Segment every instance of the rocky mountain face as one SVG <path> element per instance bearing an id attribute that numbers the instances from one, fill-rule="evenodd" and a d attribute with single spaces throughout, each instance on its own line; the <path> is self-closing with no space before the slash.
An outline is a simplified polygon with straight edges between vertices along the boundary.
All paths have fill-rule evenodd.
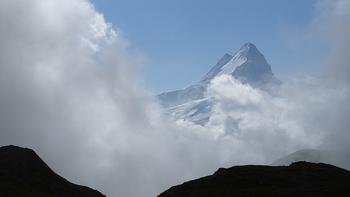
<path id="1" fill-rule="evenodd" d="M 45 164 L 43 160 L 32 150 L 15 146 L 5 146 L 0 148 L 0 196 L 5 197 L 104 197 L 106 196 L 97 191 L 84 186 L 77 185 L 70 182 L 58 175 Z"/>
<path id="2" fill-rule="evenodd" d="M 213 79 L 222 75 L 229 75 L 244 84 L 248 84 L 251 86 L 271 93 L 278 88 L 281 83 L 274 75 L 270 66 L 261 52 L 257 49 L 255 45 L 251 43 L 247 43 L 240 47 L 238 51 L 232 55 L 226 53 L 211 70 L 198 82 L 183 89 L 161 93 L 157 97 L 160 103 L 177 119 L 184 119 L 200 125 L 205 125 L 208 121 L 210 117 L 210 113 L 216 101 L 206 95 L 209 86 Z"/>
<path id="3" fill-rule="evenodd" d="M 224 197 L 251 197 L 255 196 L 284 197 L 337 197 L 350 195 L 350 172 L 348 171 L 331 165 L 319 163 L 297 162 L 287 166 L 242 166 L 237 166 L 226 169 L 220 169 L 212 175 L 184 183 L 180 185 L 172 187 L 157 197 L 211 197 L 215 196 Z"/>

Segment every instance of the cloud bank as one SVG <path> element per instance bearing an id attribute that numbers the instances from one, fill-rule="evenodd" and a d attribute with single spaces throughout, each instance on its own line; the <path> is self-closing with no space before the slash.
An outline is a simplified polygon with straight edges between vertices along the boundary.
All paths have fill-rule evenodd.
<path id="1" fill-rule="evenodd" d="M 322 78 L 314 77 L 288 81 L 277 98 L 236 81 L 227 75 L 214 80 L 208 93 L 215 99 L 221 101 L 215 108 L 215 113 L 207 126 L 203 127 L 188 123 L 176 124 L 163 115 L 162 109 L 138 85 L 138 62 L 127 52 L 128 44 L 120 32 L 105 21 L 103 15 L 97 12 L 88 0 L 34 0 L 29 2 L 25 0 L 2 0 L 0 4 L 0 95 L 0 145 L 13 144 L 34 148 L 52 168 L 72 181 L 93 187 L 110 196 L 153 196 L 172 185 L 213 172 L 219 167 L 251 163 L 267 163 L 289 152 L 303 148 L 333 148 L 340 152 L 349 152 L 348 118 L 350 114 L 348 81 L 349 71 L 347 50 L 350 45 L 345 35 L 349 35 L 349 3 L 345 1 L 323 1 L 318 4 L 319 13 L 314 23 L 327 29 L 325 37 L 330 39 L 333 51 L 325 67 L 328 72 Z M 342 161 L 343 166 L 348 164 Z"/>
<path id="2" fill-rule="evenodd" d="M 131 57 L 128 56 L 126 40 L 105 21 L 103 16 L 96 11 L 89 1 L 81 0 L 53 0 L 43 1 L 8 0 L 0 2 L 0 32 L 1 36 L 0 57 L 0 108 L 0 141 L 1 145 L 12 144 L 34 148 L 58 172 L 73 181 L 93 186 L 112 196 L 142 196 L 131 188 L 138 186 L 137 192 L 145 192 L 148 187 L 152 189 L 153 181 L 147 170 L 153 157 L 145 150 L 152 150 L 152 115 L 151 105 L 138 90 L 136 82 L 137 68 Z"/>

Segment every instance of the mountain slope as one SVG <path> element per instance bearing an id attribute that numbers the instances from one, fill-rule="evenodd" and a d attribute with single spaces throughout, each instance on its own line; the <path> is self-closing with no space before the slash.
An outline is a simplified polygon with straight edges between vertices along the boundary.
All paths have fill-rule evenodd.
<path id="1" fill-rule="evenodd" d="M 0 148 L 0 196 L 9 197 L 17 197 L 21 196 L 30 197 L 80 197 L 104 197 L 104 195 L 97 191 L 84 186 L 82 186 L 71 183 L 58 175 L 47 166 L 36 153 L 32 150 L 15 146 L 5 146 Z"/>
<path id="2" fill-rule="evenodd" d="M 227 197 L 251 197 L 255 196 L 284 197 L 310 197 L 346 196 L 350 195 L 350 172 L 348 171 L 331 165 L 319 163 L 319 164 L 304 162 L 298 162 L 287 166 L 271 167 L 273 166 L 237 166 L 226 169 L 220 169 L 212 175 L 184 183 L 181 185 L 175 186 L 162 193 L 157 197 L 210 197 L 214 196 Z"/>
<path id="3" fill-rule="evenodd" d="M 251 43 L 247 43 L 242 46 L 239 49 L 234 55 L 225 54 L 211 70 L 198 82 L 184 89 L 166 92 L 157 95 L 157 97 L 162 106 L 169 109 L 169 112 L 177 119 L 181 119 L 191 121 L 196 124 L 205 125 L 209 119 L 211 110 L 216 100 L 207 97 L 206 94 L 209 86 L 213 79 L 222 75 L 230 75 L 243 84 L 248 84 L 253 87 L 272 93 L 281 83 L 274 75 L 270 66 L 261 52 L 257 49 L 255 45 Z M 196 114 L 200 116 L 198 118 Z"/>

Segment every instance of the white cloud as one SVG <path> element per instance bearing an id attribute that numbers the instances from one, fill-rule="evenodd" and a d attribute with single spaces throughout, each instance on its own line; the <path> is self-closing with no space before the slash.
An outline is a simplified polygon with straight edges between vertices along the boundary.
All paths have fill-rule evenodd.
<path id="1" fill-rule="evenodd" d="M 253 88 L 251 86 L 242 84 L 237 80 L 228 75 L 223 75 L 221 76 L 216 78 L 211 82 L 211 86 L 209 89 L 209 96 L 224 98 L 226 98 L 230 100 L 231 101 L 236 101 L 239 105 L 243 105 L 256 104 L 262 99 L 262 96 L 263 92 Z"/>
<path id="2" fill-rule="evenodd" d="M 268 163 L 280 155 L 305 147 L 311 148 L 317 146 L 319 141 L 315 140 L 313 136 L 305 130 L 298 118 L 298 102 L 293 103 L 293 98 L 282 95 L 278 96 L 272 96 L 260 90 L 252 88 L 250 85 L 243 84 L 229 76 L 220 76 L 211 83 L 207 94 L 216 100 L 212 115 L 209 122 L 206 126 L 208 129 L 217 128 L 217 124 L 221 126 L 221 137 L 226 138 L 232 138 L 235 143 L 240 143 L 240 148 L 248 152 L 254 153 L 261 156 L 248 159 L 249 162 L 258 163 Z M 238 161 L 242 158 L 232 158 L 232 161 Z M 232 153 L 237 150 L 231 150 Z"/>
<path id="3" fill-rule="evenodd" d="M 0 57 L 0 100 L 1 112 L 0 141 L 1 145 L 12 144 L 34 148 L 56 170 L 71 180 L 96 187 L 107 194 L 129 196 L 136 196 L 141 193 L 154 192 L 154 185 L 159 186 L 159 182 L 155 183 L 147 174 L 150 167 L 152 149 L 154 135 L 152 121 L 157 118 L 150 110 L 152 105 L 143 94 L 139 94 L 137 83 L 137 67 L 126 50 L 127 42 L 105 22 L 102 15 L 98 13 L 87 0 L 54 0 L 40 1 L 11 0 L 0 2 L 0 32 L 1 36 Z M 136 191 L 125 186 L 134 184 L 139 186 L 140 190 Z M 137 182 L 151 182 L 147 186 Z"/>

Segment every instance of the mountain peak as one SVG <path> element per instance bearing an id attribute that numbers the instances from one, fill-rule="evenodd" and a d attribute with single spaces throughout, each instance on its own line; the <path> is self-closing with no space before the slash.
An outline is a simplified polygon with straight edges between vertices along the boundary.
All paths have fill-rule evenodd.
<path id="1" fill-rule="evenodd" d="M 253 44 L 249 42 L 248 42 L 244 44 L 243 44 L 240 49 L 240 50 L 243 49 L 247 49 L 245 50 L 249 49 L 248 50 L 251 48 L 255 48 L 257 47 Z"/>
<path id="2" fill-rule="evenodd" d="M 249 42 L 244 44 L 243 44 L 235 54 L 234 56 L 238 56 L 242 58 L 247 58 L 249 60 L 263 61 L 266 62 L 265 58 L 264 57 L 260 51 L 259 51 L 255 45 Z"/>
<path id="3" fill-rule="evenodd" d="M 179 90 L 167 92 L 158 95 L 158 98 L 163 106 L 170 107 L 179 105 L 191 101 L 205 98 L 205 93 L 211 81 L 215 78 L 222 75 L 230 75 L 241 82 L 266 91 L 271 92 L 281 83 L 273 74 L 270 66 L 264 57 L 254 44 L 248 42 L 241 46 L 234 55 L 224 54 L 221 58 L 200 81 L 186 88 Z"/>
<path id="4" fill-rule="evenodd" d="M 211 70 L 202 78 L 201 82 L 207 83 L 217 76 L 225 74 L 231 75 L 239 79 L 239 78 L 243 80 L 242 82 L 246 82 L 248 81 L 242 78 L 248 78 L 245 76 L 237 76 L 237 72 L 239 71 L 240 75 L 251 75 L 248 77 L 256 77 L 260 78 L 259 74 L 263 74 L 267 73 L 272 74 L 270 66 L 267 62 L 265 58 L 255 45 L 249 42 L 242 45 L 233 56 L 229 54 L 225 54 Z M 254 80 L 253 78 L 248 80 Z"/>

